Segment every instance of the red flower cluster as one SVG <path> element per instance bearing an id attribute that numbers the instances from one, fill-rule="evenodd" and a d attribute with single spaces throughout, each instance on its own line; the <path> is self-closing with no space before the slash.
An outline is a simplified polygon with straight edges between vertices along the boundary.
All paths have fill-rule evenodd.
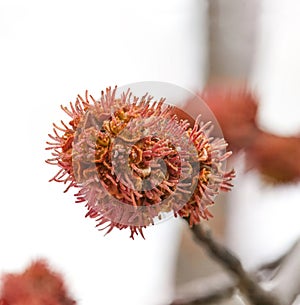
<path id="1" fill-rule="evenodd" d="M 255 96 L 245 87 L 229 89 L 225 87 L 215 85 L 206 88 L 201 94 L 201 96 L 215 115 L 222 129 L 225 138 L 228 142 L 231 150 L 235 151 L 246 148 L 252 144 L 256 137 L 258 132 L 258 128 L 256 124 L 257 104 Z"/>
<path id="2" fill-rule="evenodd" d="M 20 274 L 5 274 L 2 279 L 3 282 L 1 291 L 0 304 L 3 305 L 76 305 L 75 301 L 71 299 L 68 295 L 61 276 L 56 273 L 52 272 L 44 261 L 35 261 L 30 267 Z"/>
<path id="3" fill-rule="evenodd" d="M 199 94 L 208 105 L 213 112 L 221 126 L 224 136 L 230 147 L 235 152 L 241 150 L 245 151 L 246 157 L 247 169 L 257 169 L 262 175 L 265 180 L 274 184 L 296 182 L 300 181 L 300 162 L 299 158 L 300 152 L 300 140 L 299 136 L 289 137 L 278 136 L 264 131 L 257 125 L 256 119 L 258 104 L 258 99 L 245 86 L 230 88 L 225 85 L 220 84 L 218 85 L 211 85 L 205 88 L 203 92 Z M 185 109 L 189 108 L 189 103 L 183 108 Z"/>
<path id="4" fill-rule="evenodd" d="M 300 181 L 300 163 L 299 159 L 300 153 L 300 137 L 287 137 L 279 136 L 264 132 L 260 132 L 259 135 L 252 144 L 246 151 L 247 155 L 247 163 L 248 169 L 256 168 L 260 172 L 267 182 L 275 184 L 292 183 L 296 183 Z"/>
<path id="5" fill-rule="evenodd" d="M 62 128 L 54 124 L 53 135 L 49 135 L 53 142 L 47 142 L 54 158 L 47 159 L 47 163 L 56 165 L 61 169 L 51 180 L 68 184 L 66 191 L 71 187 L 79 187 L 77 202 L 85 202 L 88 209 L 87 216 L 95 218 L 100 227 L 107 223 L 108 233 L 115 227 L 121 229 L 130 228 L 132 238 L 139 233 L 143 236 L 143 228 L 153 224 L 155 219 L 161 217 L 161 214 L 171 212 L 189 220 L 190 225 L 199 223 L 201 219 L 208 219 L 211 215 L 207 207 L 214 203 L 214 197 L 222 190 L 228 191 L 232 186 L 230 182 L 234 175 L 233 171 L 224 172 L 224 162 L 231 153 L 224 151 L 227 145 L 223 139 L 213 139 L 209 134 L 212 127 L 210 123 L 204 124 L 198 118 L 192 128 L 186 120 L 182 120 L 175 115 L 172 107 L 166 105 L 164 99 L 154 103 L 151 96 L 146 95 L 141 98 L 134 97 L 130 91 L 122 93 L 120 97 L 116 97 L 116 88 L 112 91 L 109 87 L 98 102 L 86 93 L 85 99 L 79 96 L 74 105 L 70 102 L 70 109 L 61 107 L 72 118 L 68 125 L 61 121 Z"/>

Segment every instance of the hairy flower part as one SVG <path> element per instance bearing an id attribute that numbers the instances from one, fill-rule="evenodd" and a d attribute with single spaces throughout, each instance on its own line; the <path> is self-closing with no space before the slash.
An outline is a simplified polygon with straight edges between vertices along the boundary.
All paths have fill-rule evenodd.
<path id="1" fill-rule="evenodd" d="M 175 115 L 173 107 L 165 104 L 165 100 L 153 101 L 151 96 L 147 95 L 140 98 L 133 96 L 129 90 L 117 98 L 115 89 L 108 88 L 98 101 L 86 93 L 85 99 L 79 96 L 74 105 L 70 103 L 70 109 L 61 107 L 72 118 L 68 125 L 61 121 L 62 127 L 54 125 L 54 134 L 49 136 L 53 141 L 48 143 L 54 157 L 46 161 L 61 168 L 51 180 L 68 184 L 66 191 L 71 187 L 79 187 L 76 202 L 84 202 L 88 210 L 87 216 L 97 219 L 97 226 L 110 232 L 114 228 L 122 229 L 129 228 L 133 239 L 135 234 L 143 234 L 143 229 L 152 224 L 165 213 L 172 213 L 188 219 L 191 226 L 212 216 L 208 210 L 208 206 L 213 204 L 215 196 L 221 191 L 227 191 L 232 187 L 231 182 L 235 172 L 224 172 L 224 162 L 231 153 L 226 151 L 226 142 L 222 139 L 214 139 L 208 135 L 212 129 L 211 123 L 202 123 L 199 116 L 192 128 L 186 120 L 182 120 Z"/>
<path id="2" fill-rule="evenodd" d="M 36 261 L 27 269 L 22 274 L 5 274 L 2 278 L 2 285 L 0 301 L 0 305 L 75 305 L 76 303 L 67 293 L 64 283 L 60 275 L 51 271 L 44 261 Z"/>

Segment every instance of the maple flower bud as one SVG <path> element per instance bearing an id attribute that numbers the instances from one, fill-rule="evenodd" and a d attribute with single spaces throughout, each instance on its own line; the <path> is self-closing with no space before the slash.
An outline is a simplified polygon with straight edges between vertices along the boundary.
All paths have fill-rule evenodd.
<path id="1" fill-rule="evenodd" d="M 61 276 L 50 269 L 46 262 L 42 260 L 39 260 L 32 263 L 23 273 L 17 274 L 4 274 L 2 277 L 2 286 L 0 300 L 0 305 L 43 305 L 47 304 L 56 305 L 75 305 L 76 303 L 68 294 Z"/>
<path id="2" fill-rule="evenodd" d="M 234 87 L 219 84 L 214 84 L 206 87 L 200 95 L 203 98 L 214 114 L 222 128 L 223 133 L 226 140 L 229 144 L 229 148 L 235 152 L 239 150 L 244 149 L 252 145 L 253 142 L 256 138 L 259 132 L 256 122 L 257 109 L 258 105 L 257 98 L 246 86 Z"/>
<path id="3" fill-rule="evenodd" d="M 113 228 L 130 229 L 132 239 L 136 233 L 143 236 L 143 229 L 154 224 L 156 219 L 161 219 L 164 214 L 170 213 L 187 219 L 191 226 L 212 216 L 207 207 L 214 203 L 214 197 L 222 190 L 228 191 L 232 186 L 230 182 L 235 172 L 224 172 L 224 162 L 231 153 L 225 150 L 227 145 L 224 139 L 215 139 L 209 136 L 213 126 L 210 122 L 203 124 L 198 116 L 193 127 L 187 120 L 183 120 L 175 115 L 173 106 L 167 105 L 164 98 L 157 101 L 147 94 L 139 98 L 135 96 L 128 90 L 117 97 L 117 88 L 107 88 L 106 92 L 102 92 L 100 100 L 96 100 L 86 92 L 85 98 L 79 96 L 74 104 L 70 103 L 70 107 L 61 107 L 72 118 L 68 125 L 61 121 L 61 126 L 54 124 L 53 134 L 48 136 L 53 140 L 47 143 L 52 151 L 52 157 L 45 162 L 59 166 L 59 172 L 50 180 L 67 184 L 66 192 L 70 187 L 78 187 L 79 191 L 75 194 L 77 202 L 85 203 L 88 210 L 86 216 L 95 218 L 99 227 L 110 232 Z"/>

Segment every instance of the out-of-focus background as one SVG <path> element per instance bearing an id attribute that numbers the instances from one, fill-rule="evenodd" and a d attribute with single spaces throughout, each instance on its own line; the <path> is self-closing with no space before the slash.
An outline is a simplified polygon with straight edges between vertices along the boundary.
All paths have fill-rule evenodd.
<path id="1" fill-rule="evenodd" d="M 300 5 L 297 1 L 245 0 L 163 0 L 141 1 L 135 0 L 89 1 L 15 1 L 1 0 L 0 5 L 0 22 L 1 134 L 1 188 L 2 192 L 0 210 L 0 272 L 19 272 L 32 260 L 41 257 L 48 259 L 52 266 L 65 274 L 68 285 L 80 304 L 108 304 L 155 305 L 166 304 L 172 300 L 176 286 L 213 272 L 217 268 L 192 241 L 188 230 L 180 220 L 171 220 L 146 230 L 146 241 L 139 238 L 131 242 L 126 231 L 115 231 L 105 237 L 94 228 L 94 221 L 84 219 L 85 207 L 73 204 L 73 194 L 63 194 L 64 186 L 46 182 L 55 174 L 55 169 L 43 163 L 50 156 L 44 149 L 52 121 L 63 119 L 59 106 L 75 100 L 77 93 L 83 94 L 86 88 L 97 98 L 105 87 L 149 80 L 170 82 L 195 91 L 214 81 L 247 82 L 259 98 L 259 124 L 264 130 L 281 135 L 299 135 L 300 126 L 299 87 L 300 63 L 300 23 L 299 19 Z M 300 190 L 298 184 L 276 188 L 265 185 L 255 171 L 243 174 L 243 156 L 240 154 L 236 167 L 238 174 L 233 191 L 228 196 L 220 198 L 217 206 L 213 208 L 215 216 L 211 226 L 219 238 L 237 253 L 247 268 L 253 268 L 280 255 L 299 237 Z"/>

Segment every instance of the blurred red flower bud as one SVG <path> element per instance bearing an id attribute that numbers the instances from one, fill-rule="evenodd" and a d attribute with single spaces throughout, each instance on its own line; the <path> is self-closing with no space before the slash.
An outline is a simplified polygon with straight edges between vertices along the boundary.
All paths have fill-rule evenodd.
<path id="1" fill-rule="evenodd" d="M 218 84 L 220 85 L 211 85 L 206 87 L 200 95 L 215 115 L 221 127 L 224 134 L 224 137 L 229 144 L 229 148 L 234 151 L 236 151 L 248 147 L 256 137 L 258 132 L 258 129 L 256 125 L 257 103 L 255 96 L 245 87 L 236 87 L 229 88 L 224 85 Z"/>
<path id="2" fill-rule="evenodd" d="M 254 168 L 258 169 L 265 179 L 267 181 L 276 184 L 294 182 L 298 182 L 300 179 L 300 162 L 299 158 L 300 154 L 300 137 L 286 137 L 278 136 L 263 132 L 260 133 L 260 134 L 252 144 L 246 151 L 248 169 Z"/>
<path id="3" fill-rule="evenodd" d="M 246 154 L 246 166 L 247 170 L 254 169 L 258 170 L 265 180 L 274 183 L 283 183 L 296 182 L 300 180 L 300 161 L 298 157 L 300 154 L 300 137 L 284 137 L 275 135 L 262 131 L 256 123 L 256 118 L 258 105 L 257 98 L 245 86 L 231 87 L 224 84 L 217 85 L 210 85 L 206 87 L 200 95 L 208 105 L 213 112 L 221 126 L 225 139 L 228 141 L 230 149 L 234 151 L 243 150 Z M 190 107 L 188 103 L 185 108 Z"/>
<path id="4" fill-rule="evenodd" d="M 4 274 L 2 278 L 2 285 L 0 303 L 2 305 L 74 305 L 77 303 L 72 299 L 71 299 L 67 292 L 61 276 L 55 272 L 51 271 L 44 261 L 36 261 L 27 269 L 21 274 Z"/>

